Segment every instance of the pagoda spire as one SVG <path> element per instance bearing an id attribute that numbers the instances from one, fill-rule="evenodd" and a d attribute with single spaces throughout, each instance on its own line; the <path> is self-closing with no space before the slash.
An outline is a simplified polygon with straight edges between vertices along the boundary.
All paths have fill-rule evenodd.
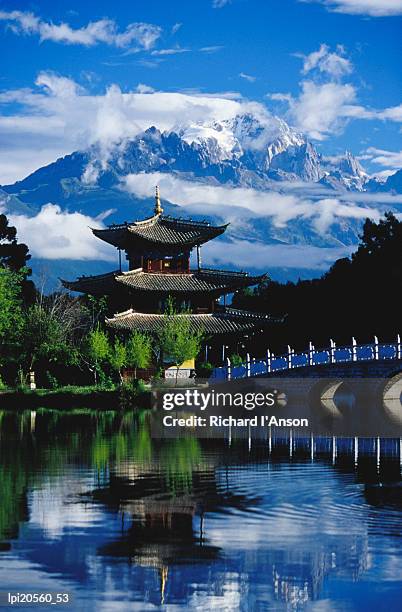
<path id="1" fill-rule="evenodd" d="M 155 193 L 155 210 L 154 208 L 155 215 L 159 215 L 163 213 L 163 209 L 161 205 L 159 192 L 159 188 L 160 187 L 156 186 Z"/>

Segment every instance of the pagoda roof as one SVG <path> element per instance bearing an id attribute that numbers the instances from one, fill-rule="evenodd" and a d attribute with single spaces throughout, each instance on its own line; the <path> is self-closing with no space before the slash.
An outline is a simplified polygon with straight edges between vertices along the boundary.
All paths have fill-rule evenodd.
<path id="1" fill-rule="evenodd" d="M 60 279 L 63 286 L 67 289 L 74 291 L 96 295 L 104 295 L 112 293 L 116 287 L 116 281 L 115 283 L 116 276 L 120 274 L 120 271 L 113 271 L 105 274 L 90 276 L 82 276 L 74 281 L 69 281 Z"/>
<path id="2" fill-rule="evenodd" d="M 203 269 L 186 273 L 145 272 L 141 269 L 126 272 L 116 277 L 117 282 L 130 288 L 137 291 L 147 291 L 165 293 L 186 293 L 209 292 L 213 291 L 228 292 L 234 291 L 238 288 L 259 284 L 267 275 L 254 276 L 250 276 L 245 272 L 235 272 L 219 270 Z"/>
<path id="3" fill-rule="evenodd" d="M 193 331 L 202 331 L 209 335 L 214 335 L 250 331 L 257 328 L 263 329 L 267 325 L 274 323 L 280 323 L 284 319 L 271 316 L 266 314 L 256 313 L 229 308 L 212 313 L 200 314 L 178 314 L 173 316 L 180 318 L 182 317 L 190 320 L 190 326 Z M 140 313 L 131 309 L 121 313 L 115 314 L 114 317 L 106 320 L 107 325 L 112 328 L 120 330 L 132 331 L 135 330 L 148 333 L 155 333 L 161 330 L 166 319 L 166 315 L 162 314 L 156 314 Z"/>
<path id="4" fill-rule="evenodd" d="M 207 269 L 198 270 L 188 273 L 145 272 L 140 268 L 126 272 L 117 271 L 97 276 L 83 276 L 72 282 L 62 280 L 63 285 L 68 289 L 85 293 L 108 294 L 116 290 L 117 286 L 125 287 L 134 292 L 151 292 L 164 294 L 179 293 L 196 293 L 215 292 L 219 294 L 228 293 L 244 287 L 255 285 L 266 279 L 268 275 L 251 276 L 244 272 L 237 272 Z"/>
<path id="5" fill-rule="evenodd" d="M 139 250 L 154 247 L 164 250 L 171 248 L 191 248 L 204 243 L 224 233 L 228 225 L 215 226 L 206 221 L 195 221 L 191 219 L 176 218 L 158 213 L 151 217 L 142 221 L 127 222 L 123 224 L 109 226 L 105 229 L 92 229 L 94 235 L 112 245 L 124 250 L 135 247 Z"/>

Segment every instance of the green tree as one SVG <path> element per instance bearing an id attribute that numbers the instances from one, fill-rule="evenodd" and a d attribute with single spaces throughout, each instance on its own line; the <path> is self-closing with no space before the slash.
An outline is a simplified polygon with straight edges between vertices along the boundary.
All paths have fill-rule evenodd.
<path id="1" fill-rule="evenodd" d="M 134 368 L 135 374 L 135 379 L 137 376 L 137 368 L 148 368 L 151 362 L 152 352 L 152 345 L 150 337 L 147 335 L 137 331 L 133 331 L 130 336 L 126 345 L 127 351 L 127 365 Z"/>
<path id="2" fill-rule="evenodd" d="M 110 348 L 108 356 L 108 360 L 112 370 L 118 374 L 120 383 L 121 384 L 123 383 L 122 368 L 127 365 L 127 353 L 126 346 L 117 338 L 116 338 L 113 345 Z"/>
<path id="3" fill-rule="evenodd" d="M 38 302 L 32 306 L 26 311 L 21 336 L 21 349 L 22 365 L 23 369 L 29 371 L 33 370 L 36 365 L 42 365 L 46 370 L 49 363 L 62 363 L 69 366 L 77 360 L 77 352 L 72 342 L 68 332 L 57 314 L 43 302 Z"/>
<path id="4" fill-rule="evenodd" d="M 87 296 L 81 298 L 82 308 L 91 322 L 91 326 L 94 330 L 98 324 L 103 323 L 108 309 L 108 302 L 105 296 L 100 297 L 89 295 L 85 295 Z"/>
<path id="5" fill-rule="evenodd" d="M 110 345 L 108 337 L 104 331 L 98 326 L 97 328 L 89 333 L 86 340 L 83 358 L 87 364 L 91 372 L 93 372 L 95 385 L 97 384 L 99 375 L 102 371 L 102 367 L 108 360 L 110 353 Z"/>
<path id="6" fill-rule="evenodd" d="M 173 300 L 169 298 L 167 305 L 163 323 L 161 329 L 158 333 L 158 343 L 165 360 L 171 361 L 176 367 L 176 381 L 177 379 L 180 366 L 184 361 L 196 358 L 200 351 L 204 333 L 200 330 L 193 330 L 191 326 L 191 322 L 189 317 L 190 311 L 186 310 L 179 312 L 175 309 Z"/>
<path id="7" fill-rule="evenodd" d="M 7 268 L 0 267 L 0 363 L 10 357 L 17 347 L 19 335 L 23 326 L 22 296 L 21 275 L 12 271 Z"/>
<path id="8" fill-rule="evenodd" d="M 400 332 L 400 298 L 402 287 L 402 223 L 393 213 L 387 213 L 377 222 L 367 219 L 363 226 L 358 247 L 351 257 L 337 260 L 321 278 L 282 283 L 272 281 L 260 286 L 253 295 L 240 292 L 235 294 L 233 301 L 235 307 L 278 315 L 286 315 L 281 326 L 272 326 L 268 334 L 257 335 L 253 341 L 253 352 L 263 354 L 268 346 L 276 352 L 285 350 L 288 343 L 294 348 L 303 350 L 310 340 L 317 346 L 327 346 L 330 336 L 337 344 L 350 343 L 352 335 L 360 342 L 371 342 L 374 335 L 385 340 L 393 341 Z"/>
<path id="9" fill-rule="evenodd" d="M 9 222 L 7 218 L 4 214 L 0 214 L 0 265 L 8 268 L 14 271 L 19 271 L 26 267 L 26 263 L 30 259 L 29 250 L 25 244 L 21 244 L 17 242 L 17 232 L 15 227 L 9 225 Z"/>

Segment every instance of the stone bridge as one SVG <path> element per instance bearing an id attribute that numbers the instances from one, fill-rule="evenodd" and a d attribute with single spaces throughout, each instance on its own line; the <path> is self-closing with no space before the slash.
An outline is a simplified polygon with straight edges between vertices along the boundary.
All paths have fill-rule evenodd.
<path id="1" fill-rule="evenodd" d="M 310 343 L 307 352 L 296 353 L 290 346 L 286 355 L 276 356 L 267 350 L 265 359 L 256 360 L 247 355 L 245 362 L 237 366 L 232 365 L 227 358 L 225 366 L 213 369 L 212 378 L 217 381 L 225 381 L 245 379 L 264 379 L 264 385 L 269 380 L 271 385 L 281 393 L 284 401 L 306 399 L 314 404 L 318 402 L 335 416 L 339 409 L 339 405 L 343 403 L 381 402 L 390 414 L 402 423 L 401 397 L 402 391 L 402 348 L 399 334 L 395 343 L 380 343 L 376 337 L 373 344 L 358 345 L 354 338 L 350 346 L 339 347 L 331 340 L 328 348 L 318 350 Z"/>

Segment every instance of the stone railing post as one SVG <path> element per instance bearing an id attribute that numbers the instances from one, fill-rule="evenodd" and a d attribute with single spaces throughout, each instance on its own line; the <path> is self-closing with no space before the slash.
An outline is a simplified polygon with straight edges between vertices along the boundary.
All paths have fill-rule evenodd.
<path id="1" fill-rule="evenodd" d="M 401 341 L 400 334 L 398 334 L 397 337 L 397 359 L 401 359 L 402 357 L 402 352 Z"/>
<path id="2" fill-rule="evenodd" d="M 377 360 L 379 359 L 379 346 L 378 337 L 376 336 L 374 336 L 374 359 Z"/>
<path id="3" fill-rule="evenodd" d="M 246 376 L 249 377 L 251 376 L 251 362 L 249 353 L 247 353 L 246 356 Z"/>
<path id="4" fill-rule="evenodd" d="M 271 354 L 269 349 L 267 349 L 266 354 L 266 369 L 267 373 L 270 373 L 271 371 Z"/>
<path id="5" fill-rule="evenodd" d="M 292 369 L 292 350 L 290 346 L 288 344 L 288 353 L 287 357 L 288 369 Z"/>
<path id="6" fill-rule="evenodd" d="M 308 359 L 309 366 L 311 366 L 313 365 L 314 357 L 314 346 L 310 340 L 309 344 L 309 348 Z"/>
<path id="7" fill-rule="evenodd" d="M 232 376 L 232 372 L 231 363 L 229 358 L 226 358 L 226 362 L 227 376 L 227 380 L 231 380 Z"/>
<path id="8" fill-rule="evenodd" d="M 222 345 L 222 363 L 225 363 L 226 349 L 229 347 L 225 345 Z"/>
<path id="9" fill-rule="evenodd" d="M 355 338 L 353 336 L 352 338 L 352 361 L 357 361 L 357 343 Z"/>
<path id="10" fill-rule="evenodd" d="M 335 350 L 336 346 L 335 342 L 331 339 L 330 340 L 330 363 L 335 363 Z"/>

